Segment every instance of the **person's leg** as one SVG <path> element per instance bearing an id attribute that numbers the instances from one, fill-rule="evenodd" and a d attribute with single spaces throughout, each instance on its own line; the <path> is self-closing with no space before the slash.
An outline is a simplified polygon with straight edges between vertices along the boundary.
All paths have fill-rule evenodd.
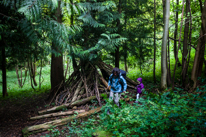
<path id="1" fill-rule="evenodd" d="M 139 92 L 138 94 L 137 92 L 136 99 L 135 103 L 138 103 L 138 100 L 140 96 Z"/>
<path id="2" fill-rule="evenodd" d="M 110 102 L 112 102 L 114 97 L 114 93 L 111 91 L 110 90 L 109 101 Z M 110 113 L 110 109 L 108 108 L 107 114 L 109 115 Z"/>
<path id="3" fill-rule="evenodd" d="M 113 100 L 114 94 L 111 90 L 110 92 L 109 99 L 110 101 Z"/>
<path id="4" fill-rule="evenodd" d="M 117 106 L 119 106 L 119 102 L 121 95 L 121 93 L 116 93 L 115 92 L 114 101 Z"/>

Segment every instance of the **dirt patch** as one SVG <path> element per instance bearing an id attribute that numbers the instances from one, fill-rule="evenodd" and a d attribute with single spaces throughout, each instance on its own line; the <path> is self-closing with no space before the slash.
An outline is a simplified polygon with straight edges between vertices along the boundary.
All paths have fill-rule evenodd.
<path id="1" fill-rule="evenodd" d="M 32 116 L 38 115 L 37 114 L 38 109 L 45 108 L 45 106 L 48 102 L 45 101 L 48 96 L 48 93 L 43 93 L 45 94 L 36 95 L 32 97 L 17 99 L 2 101 L 1 99 L 0 104 L 1 104 L 0 107 L 0 137 L 21 137 L 22 135 L 22 130 L 24 127 L 42 123 L 46 120 L 36 120 L 32 121 L 28 119 Z"/>

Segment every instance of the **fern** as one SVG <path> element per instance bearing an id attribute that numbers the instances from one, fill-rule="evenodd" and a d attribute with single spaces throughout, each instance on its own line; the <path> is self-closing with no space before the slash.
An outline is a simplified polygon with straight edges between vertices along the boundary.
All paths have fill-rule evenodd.
<path id="1" fill-rule="evenodd" d="M 19 21 L 19 26 L 30 42 L 34 45 L 38 44 L 39 46 L 46 42 L 47 44 L 41 46 L 47 50 L 56 54 L 56 51 L 52 51 L 47 45 L 52 42 L 56 45 L 63 51 L 67 50 L 69 54 L 73 54 L 81 58 L 85 58 L 90 60 L 97 57 L 97 55 L 89 53 L 93 52 L 101 52 L 102 49 L 109 50 L 115 50 L 116 46 L 121 45 L 126 39 L 115 33 L 117 30 L 116 26 L 114 27 L 112 23 L 117 19 L 122 16 L 112 11 L 112 8 L 116 7 L 113 1 L 99 2 L 88 3 L 90 2 L 83 3 L 79 3 L 71 4 L 69 0 L 61 1 L 61 14 L 71 15 L 72 11 L 78 15 L 79 24 L 74 25 L 71 27 L 67 25 L 62 23 L 58 23 L 55 19 L 54 14 L 58 5 L 58 0 L 16 0 L 16 6 L 18 12 L 23 14 L 27 17 Z M 89 30 L 91 35 L 89 35 L 90 39 L 90 43 L 87 47 L 83 47 L 84 31 L 84 26 L 87 26 Z M 10 6 L 12 9 L 15 1 L 15 0 L 3 0 L 2 3 L 6 6 Z M 70 40 L 74 39 L 76 42 L 75 47 Z"/>

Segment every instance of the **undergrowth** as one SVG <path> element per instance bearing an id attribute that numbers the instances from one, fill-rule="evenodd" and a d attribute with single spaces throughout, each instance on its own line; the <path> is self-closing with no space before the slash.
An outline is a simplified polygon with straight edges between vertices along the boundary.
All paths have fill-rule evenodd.
<path id="1" fill-rule="evenodd" d="M 162 94 L 155 94 L 151 92 L 147 93 L 146 92 L 144 97 L 140 99 L 141 104 L 135 104 L 131 105 L 121 100 L 121 108 L 114 105 L 109 102 L 102 107 L 101 113 L 95 114 L 91 116 L 83 122 L 78 122 L 78 120 L 73 121 L 69 126 L 68 124 L 68 130 L 64 131 L 64 135 L 70 137 L 76 136 L 87 137 L 99 135 L 99 137 L 104 136 L 112 137 L 113 136 L 121 137 L 130 136 L 136 137 L 141 136 L 201 136 L 205 136 L 206 132 L 206 95 L 205 93 L 206 89 L 206 85 L 200 87 L 193 93 L 185 93 L 182 89 L 177 89 L 173 91 L 161 93 Z M 110 109 L 110 115 L 106 114 L 108 109 Z M 54 136 L 52 133 L 46 136 Z"/>

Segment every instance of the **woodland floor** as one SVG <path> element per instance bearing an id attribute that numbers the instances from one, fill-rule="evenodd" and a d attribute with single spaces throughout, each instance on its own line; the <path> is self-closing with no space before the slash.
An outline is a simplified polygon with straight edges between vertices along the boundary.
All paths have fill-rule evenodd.
<path id="1" fill-rule="evenodd" d="M 45 105 L 49 102 L 45 102 L 46 99 L 48 95 L 45 93 L 46 94 L 41 94 L 34 96 L 31 98 L 27 98 L 15 100 L 8 100 L 4 101 L 0 100 L 0 137 L 19 137 L 23 136 L 22 133 L 22 129 L 26 127 L 27 126 L 29 126 L 42 123 L 45 122 L 45 119 L 40 120 L 36 120 L 32 121 L 28 119 L 32 116 L 38 115 L 37 114 L 38 109 L 45 108 Z M 40 134 L 36 136 L 41 136 Z"/>
<path id="2" fill-rule="evenodd" d="M 34 120 L 29 120 L 30 117 L 36 116 L 38 115 L 38 111 L 41 110 L 48 108 L 46 107 L 49 102 L 46 101 L 47 97 L 48 97 L 48 93 L 43 93 L 45 94 L 34 95 L 36 96 L 21 99 L 9 100 L 4 101 L 0 100 L 0 137 L 22 137 L 22 131 L 25 127 L 39 124 L 44 123 L 50 121 L 54 119 L 62 118 L 63 117 L 50 118 Z M 77 109 L 81 109 L 90 110 L 93 104 L 89 103 L 81 106 L 78 106 Z M 50 133 L 50 131 L 44 131 L 46 132 L 38 133 L 28 136 L 31 137 L 38 137 L 43 136 Z M 127 102 L 132 104 L 134 102 Z M 64 127 L 59 127 L 62 128 L 66 128 Z"/>

